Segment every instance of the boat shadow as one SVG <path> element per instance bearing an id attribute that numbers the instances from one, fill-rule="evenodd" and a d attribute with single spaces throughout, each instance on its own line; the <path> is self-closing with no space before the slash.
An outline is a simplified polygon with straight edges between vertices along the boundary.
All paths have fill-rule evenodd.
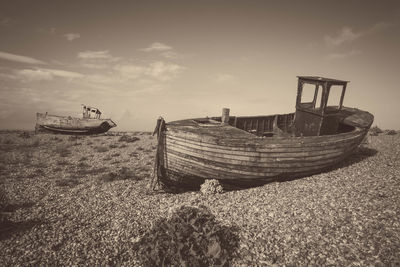
<path id="1" fill-rule="evenodd" d="M 3 218 L 0 223 L 0 241 L 5 240 L 17 234 L 22 233 L 28 231 L 35 226 L 43 224 L 44 223 L 40 220 L 30 220 L 18 222 L 11 221 Z"/>
<path id="2" fill-rule="evenodd" d="M 14 212 L 19 209 L 24 209 L 32 207 L 36 203 L 30 202 L 25 203 L 17 204 L 3 204 L 0 208 L 0 241 L 8 239 L 17 234 L 22 233 L 28 231 L 32 228 L 43 223 L 41 220 L 35 220 L 17 221 L 17 222 L 10 220 L 8 215 L 12 214 Z"/>

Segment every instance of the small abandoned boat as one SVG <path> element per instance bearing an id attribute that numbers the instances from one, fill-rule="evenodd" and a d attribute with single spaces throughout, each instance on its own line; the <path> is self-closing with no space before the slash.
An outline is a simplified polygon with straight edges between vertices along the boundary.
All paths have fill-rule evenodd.
<path id="1" fill-rule="evenodd" d="M 97 134 L 106 132 L 110 129 L 117 126 L 111 119 L 100 119 L 101 113 L 99 109 L 93 107 L 82 105 L 83 111 L 82 118 L 77 118 L 69 116 L 60 116 L 52 115 L 45 113 L 37 113 L 37 120 L 35 130 L 35 132 L 48 132 L 68 134 Z"/>
<path id="2" fill-rule="evenodd" d="M 187 119 L 166 123 L 160 117 L 155 131 L 158 135 L 158 145 L 155 166 L 155 177 L 164 182 L 175 181 L 193 183 L 207 179 L 215 179 L 229 181 L 243 181 L 258 180 L 267 181 L 282 178 L 299 177 L 318 173 L 333 166 L 347 157 L 358 147 L 367 133 L 373 121 L 373 115 L 368 112 L 353 108 L 343 107 L 343 101 L 348 81 L 344 81 L 319 77 L 298 76 L 298 84 L 296 106 L 296 112 L 289 114 L 262 116 L 229 116 L 229 109 L 223 109 L 222 117 Z M 334 89 L 338 98 L 334 106 L 327 103 Z M 310 96 L 308 100 L 304 97 L 306 87 Z"/>

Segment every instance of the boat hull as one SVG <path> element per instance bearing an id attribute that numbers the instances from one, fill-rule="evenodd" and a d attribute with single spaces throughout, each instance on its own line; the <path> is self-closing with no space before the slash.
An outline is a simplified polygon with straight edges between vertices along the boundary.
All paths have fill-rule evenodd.
<path id="1" fill-rule="evenodd" d="M 373 115 L 364 127 L 352 127 L 350 131 L 333 135 L 300 137 L 290 136 L 271 137 L 263 138 L 229 125 L 218 124 L 210 125 L 198 123 L 194 120 L 187 120 L 167 123 L 162 138 L 163 153 L 160 162 L 166 177 L 170 181 L 175 181 L 193 183 L 197 181 L 201 182 L 205 179 L 215 179 L 227 181 L 269 181 L 284 178 L 299 177 L 314 174 L 330 168 L 350 155 L 361 143 L 368 131 L 373 119 Z"/>
<path id="2" fill-rule="evenodd" d="M 84 135 L 104 133 L 117 125 L 110 119 L 102 119 L 82 118 L 78 118 L 63 116 L 50 115 L 46 113 L 37 113 L 37 120 L 35 128 L 36 132 L 46 132 L 66 134 Z"/>

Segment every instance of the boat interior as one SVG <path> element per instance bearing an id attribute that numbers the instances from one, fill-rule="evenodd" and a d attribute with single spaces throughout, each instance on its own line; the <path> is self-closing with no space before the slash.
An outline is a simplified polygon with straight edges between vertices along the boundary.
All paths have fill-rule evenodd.
<path id="1" fill-rule="evenodd" d="M 265 116 L 255 116 L 235 117 L 231 117 L 228 124 L 237 128 L 253 134 L 259 137 L 271 137 L 304 136 L 300 134 L 296 134 L 295 121 L 295 113 L 291 113 L 287 114 L 281 114 Z M 342 122 L 339 122 L 336 131 L 330 134 L 335 134 L 349 132 L 353 131 L 357 127 L 350 125 L 346 124 Z M 221 124 L 221 117 L 214 117 L 207 120 L 196 119 L 195 121 L 198 123 L 212 123 Z M 330 133 L 326 133 L 323 135 L 327 135 Z"/>

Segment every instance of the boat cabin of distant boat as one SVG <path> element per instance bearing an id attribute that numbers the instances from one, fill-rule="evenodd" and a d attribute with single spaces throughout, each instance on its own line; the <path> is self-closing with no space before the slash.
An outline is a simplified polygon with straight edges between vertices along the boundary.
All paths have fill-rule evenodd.
<path id="1" fill-rule="evenodd" d="M 88 118 L 100 119 L 102 113 L 101 112 L 98 108 L 90 107 L 91 106 L 86 106 L 82 104 L 83 112 L 83 118 Z"/>
<path id="2" fill-rule="evenodd" d="M 172 181 L 187 183 L 192 183 L 206 179 L 214 179 L 232 181 L 272 180 L 283 177 L 298 177 L 320 172 L 331 167 L 349 156 L 359 145 L 367 133 L 373 121 L 373 115 L 368 112 L 354 108 L 344 107 L 343 103 L 348 81 L 311 76 L 298 76 L 298 81 L 295 113 L 260 116 L 229 116 L 229 109 L 223 109 L 221 117 L 187 119 L 165 123 L 161 117 L 157 123 L 158 145 L 155 169 L 157 179 L 165 182 Z"/>
<path id="3" fill-rule="evenodd" d="M 37 120 L 35 128 L 36 132 L 48 132 L 70 134 L 97 134 L 106 132 L 110 129 L 117 126 L 111 119 L 101 119 L 101 112 L 98 108 L 82 105 L 83 111 L 82 118 L 78 118 L 69 116 L 64 116 L 50 115 L 46 112 L 47 113 L 37 113 Z"/>

